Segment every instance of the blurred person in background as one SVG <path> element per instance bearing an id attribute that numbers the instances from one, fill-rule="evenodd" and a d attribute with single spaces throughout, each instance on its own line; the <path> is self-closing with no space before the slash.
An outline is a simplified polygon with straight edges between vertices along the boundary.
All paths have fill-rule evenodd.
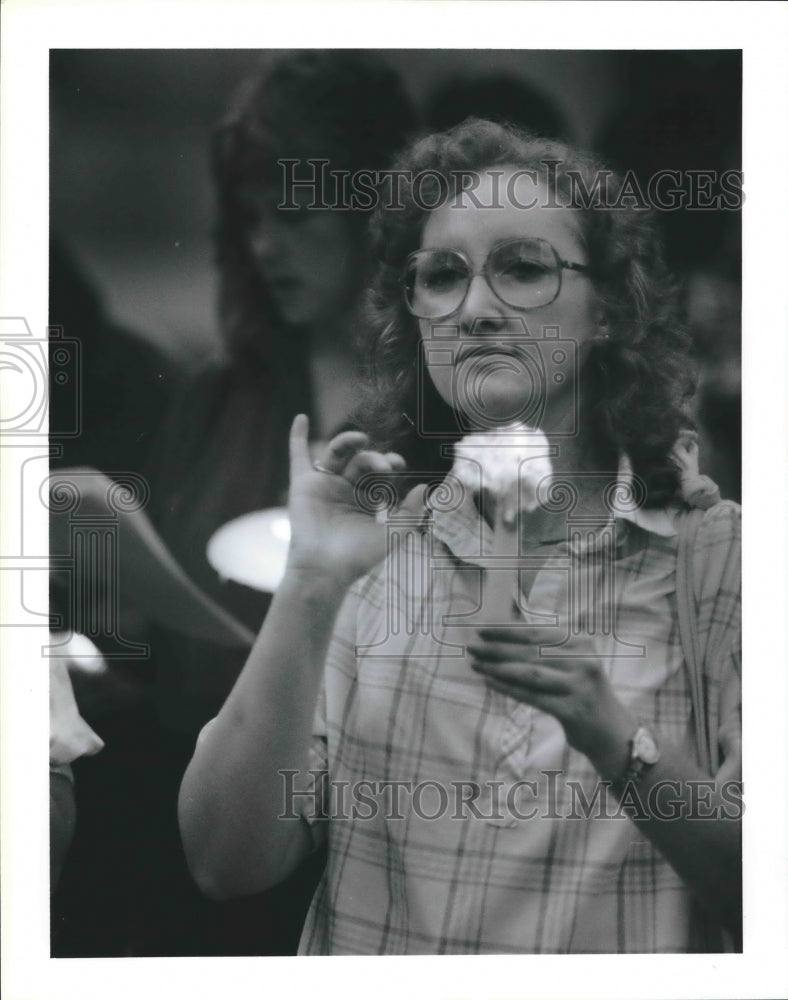
<path id="1" fill-rule="evenodd" d="M 285 434 L 296 412 L 308 412 L 316 440 L 327 440 L 353 407 L 359 367 L 360 295 L 367 279 L 366 212 L 315 208 L 307 211 L 279 209 L 287 194 L 301 204 L 334 202 L 335 190 L 309 183 L 316 173 L 306 160 L 328 160 L 330 171 L 384 170 L 415 127 L 415 113 L 395 72 L 362 52 L 309 51 L 288 54 L 244 83 L 214 137 L 213 166 L 219 206 L 215 235 L 219 276 L 219 320 L 227 359 L 219 366 L 206 369 L 185 385 L 160 440 L 152 476 L 151 518 L 176 557 L 196 581 L 254 630 L 259 627 L 269 598 L 220 581 L 204 556 L 207 542 L 221 525 L 249 511 L 280 505 L 286 500 L 288 465 Z M 242 664 L 221 665 L 204 643 L 189 651 L 159 635 L 157 649 L 169 677 L 162 687 L 160 707 L 167 725 L 191 735 L 217 710 Z M 294 178 L 308 182 L 289 191 L 279 159 L 297 160 Z"/>
<path id="2" fill-rule="evenodd" d="M 218 528 L 245 513 L 284 503 L 288 476 L 286 432 L 296 412 L 308 412 L 317 439 L 328 439 L 353 406 L 360 318 L 359 297 L 367 279 L 366 213 L 339 210 L 281 211 L 285 190 L 280 158 L 297 160 L 296 180 L 315 176 L 307 160 L 328 159 L 331 170 L 383 170 L 415 128 L 415 113 L 396 73 L 364 53 L 311 50 L 284 54 L 245 81 L 213 138 L 213 168 L 218 207 L 215 235 L 219 276 L 219 319 L 226 358 L 186 381 L 172 406 L 148 467 L 151 495 L 148 513 L 163 541 L 193 581 L 244 624 L 258 631 L 271 596 L 218 577 L 206 558 L 206 545 Z M 55 924 L 60 924 L 59 954 L 200 955 L 294 953 L 309 899 L 324 862 L 319 854 L 289 881 L 267 894 L 220 906 L 202 898 L 187 873 L 176 823 L 177 790 L 201 726 L 220 708 L 242 666 L 245 654 L 157 626 L 143 636 L 150 642 L 152 699 L 115 725 L 113 744 L 95 762 L 105 776 L 94 784 L 92 819 L 81 811 L 82 844 L 78 832 Z M 293 185 L 293 198 L 312 201 L 312 188 Z M 331 204 L 335 193 L 317 185 L 316 201 Z"/>

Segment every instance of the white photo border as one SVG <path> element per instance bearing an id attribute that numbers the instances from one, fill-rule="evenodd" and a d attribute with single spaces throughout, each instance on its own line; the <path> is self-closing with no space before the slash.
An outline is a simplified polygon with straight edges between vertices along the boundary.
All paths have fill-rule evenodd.
<path id="1" fill-rule="evenodd" d="M 731 48 L 744 51 L 744 275 L 743 296 L 745 620 L 745 942 L 742 956 L 505 956 L 469 958 L 348 959 L 74 959 L 49 959 L 46 670 L 39 627 L 2 630 L 2 912 L 4 996 L 10 1000 L 158 996 L 198 998 L 299 995 L 451 998 L 576 997 L 779 997 L 788 995 L 784 956 L 788 936 L 786 790 L 788 688 L 786 684 L 786 423 L 788 220 L 784 172 L 788 159 L 788 64 L 784 51 L 788 6 L 770 3 L 547 3 L 453 0 L 325 3 L 183 0 L 149 2 L 4 0 L 1 75 L 0 317 L 24 317 L 34 333 L 47 327 L 48 165 L 48 62 L 51 48 L 275 48 L 279 47 L 510 48 L 515 40 L 532 49 Z M 0 556 L 14 553 L 22 512 L 13 490 L 4 488 Z M 24 444 L 1 442 L 3 483 L 12 483 L 24 456 Z M 31 607 L 47 606 L 46 573 L 26 594 Z M 35 531 L 47 531 L 43 509 Z"/>

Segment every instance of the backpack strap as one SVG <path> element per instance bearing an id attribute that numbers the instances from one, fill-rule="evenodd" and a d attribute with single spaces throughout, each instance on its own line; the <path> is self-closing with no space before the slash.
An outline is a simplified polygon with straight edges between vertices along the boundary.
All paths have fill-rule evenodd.
<path id="1" fill-rule="evenodd" d="M 699 473 L 699 444 L 697 432 L 686 427 L 679 435 L 671 454 L 680 472 L 680 493 L 687 507 L 678 517 L 678 542 L 676 576 L 676 597 L 679 634 L 686 667 L 698 742 L 699 762 L 708 773 L 712 773 L 715 750 L 711 746 L 704 692 L 703 674 L 705 651 L 702 647 L 698 623 L 698 608 L 699 596 L 694 585 L 696 576 L 694 565 L 697 534 L 706 510 L 720 502 L 720 493 L 716 484 L 707 476 Z"/>
<path id="2" fill-rule="evenodd" d="M 699 764 L 707 774 L 714 774 L 714 750 L 711 745 L 704 692 L 703 665 L 705 650 L 701 648 L 701 640 L 698 625 L 698 597 L 694 585 L 694 561 L 698 531 L 705 514 L 705 509 L 696 507 L 682 512 L 678 517 L 678 542 L 676 572 L 676 599 L 679 634 L 686 667 L 693 715 L 696 727 Z M 693 950 L 702 953 L 732 952 L 738 949 L 732 937 L 696 902 L 693 906 Z"/>
<path id="3" fill-rule="evenodd" d="M 703 669 L 703 655 L 698 626 L 697 596 L 693 584 L 694 575 L 693 571 L 695 547 L 698 531 L 705 512 L 703 508 L 693 508 L 680 514 L 678 520 L 678 541 L 676 575 L 676 600 L 679 635 L 687 671 L 693 715 L 695 720 L 700 764 L 708 774 L 712 772 L 713 751 L 710 744 L 704 696 Z"/>

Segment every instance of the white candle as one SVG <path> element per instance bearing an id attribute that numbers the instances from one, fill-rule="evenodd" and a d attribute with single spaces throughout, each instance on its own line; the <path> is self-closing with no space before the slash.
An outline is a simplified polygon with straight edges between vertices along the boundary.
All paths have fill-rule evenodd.
<path id="1" fill-rule="evenodd" d="M 510 557 L 518 555 L 520 511 L 532 512 L 539 506 L 538 491 L 541 483 L 543 490 L 552 474 L 551 449 L 546 436 L 541 430 L 522 423 L 514 423 L 495 432 L 489 431 L 468 435 L 459 442 L 455 449 L 455 461 L 452 471 L 462 483 L 472 489 L 482 491 L 494 501 L 493 543 L 491 557 Z M 484 608 L 490 624 L 510 621 L 518 582 L 518 567 L 508 565 L 489 569 L 485 583 Z"/>
<path id="2" fill-rule="evenodd" d="M 519 481 L 519 510 L 534 511 L 538 505 L 537 490 L 540 483 L 552 475 L 551 449 L 545 434 L 541 430 L 522 423 L 515 423 L 496 432 L 489 431 L 466 435 L 455 448 L 455 462 L 452 471 L 466 486 L 488 490 L 497 500 L 502 497 Z"/>

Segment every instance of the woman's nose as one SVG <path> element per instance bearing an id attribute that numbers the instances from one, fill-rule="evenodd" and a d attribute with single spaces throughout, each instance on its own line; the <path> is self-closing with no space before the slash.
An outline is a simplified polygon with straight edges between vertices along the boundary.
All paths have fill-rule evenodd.
<path id="1" fill-rule="evenodd" d="M 471 279 L 468 291 L 458 317 L 461 336 L 472 336 L 496 331 L 506 322 L 507 310 L 511 311 L 492 290 L 484 274 L 476 274 Z"/>

